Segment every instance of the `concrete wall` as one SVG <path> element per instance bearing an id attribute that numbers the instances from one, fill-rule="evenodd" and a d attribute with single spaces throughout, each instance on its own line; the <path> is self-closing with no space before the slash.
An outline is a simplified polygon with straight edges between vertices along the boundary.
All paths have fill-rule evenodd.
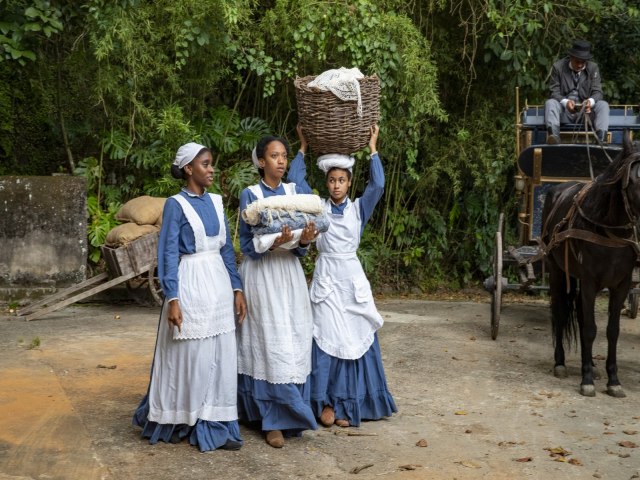
<path id="1" fill-rule="evenodd" d="M 19 301 L 29 297 L 42 295 L 61 287 L 69 286 L 85 280 L 87 255 L 86 182 L 84 178 L 61 175 L 48 177 L 16 176 L 0 176 L 0 301 Z"/>

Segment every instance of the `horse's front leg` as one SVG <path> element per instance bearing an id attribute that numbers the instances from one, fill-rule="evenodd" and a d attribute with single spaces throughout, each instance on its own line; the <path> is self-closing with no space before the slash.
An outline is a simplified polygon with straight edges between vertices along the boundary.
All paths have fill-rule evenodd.
<path id="1" fill-rule="evenodd" d="M 622 306 L 626 298 L 630 285 L 623 285 L 619 288 L 610 290 L 607 332 L 608 350 L 606 363 L 606 367 L 608 378 L 607 389 L 607 393 L 614 397 L 620 398 L 627 397 L 620 384 L 617 373 L 617 343 L 619 335 L 620 325 L 620 314 Z"/>
<path id="2" fill-rule="evenodd" d="M 580 296 L 577 311 L 580 338 L 582 371 L 582 380 L 580 388 L 580 393 L 585 396 L 595 396 L 594 376 L 592 354 L 594 341 L 597 333 L 597 327 L 594 314 L 596 291 L 591 286 L 594 282 L 589 282 L 581 281 Z"/>

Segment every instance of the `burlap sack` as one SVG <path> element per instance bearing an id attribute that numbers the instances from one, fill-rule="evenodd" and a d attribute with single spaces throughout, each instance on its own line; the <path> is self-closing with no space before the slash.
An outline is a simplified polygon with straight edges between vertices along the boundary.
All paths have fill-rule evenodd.
<path id="1" fill-rule="evenodd" d="M 133 222 L 139 225 L 153 225 L 158 223 L 161 219 L 163 209 L 166 199 L 157 197 L 146 196 L 142 196 L 133 199 L 124 204 L 116 214 L 116 219 L 125 222 Z"/>
<path id="2" fill-rule="evenodd" d="M 159 231 L 158 227 L 154 225 L 138 225 L 132 222 L 119 225 L 113 228 L 107 235 L 105 242 L 106 245 L 112 247 L 117 247 L 128 244 L 132 241 L 145 235 Z"/>

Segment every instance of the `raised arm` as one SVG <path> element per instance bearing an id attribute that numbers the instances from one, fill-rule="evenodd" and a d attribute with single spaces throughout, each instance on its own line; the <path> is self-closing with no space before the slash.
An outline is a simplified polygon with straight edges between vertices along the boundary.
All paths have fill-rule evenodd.
<path id="1" fill-rule="evenodd" d="M 372 133 L 369 147 L 371 152 L 369 181 L 360 200 L 360 213 L 362 221 L 361 235 L 366 224 L 370 218 L 376 205 L 382 196 L 384 189 L 385 180 L 383 167 L 377 151 L 377 140 L 380 128 L 376 125 L 371 128 Z"/>
<path id="2" fill-rule="evenodd" d="M 300 148 L 294 159 L 290 165 L 287 178 L 288 182 L 296 183 L 296 191 L 299 193 L 304 193 L 308 194 L 312 193 L 312 189 L 308 184 L 306 180 L 306 171 L 305 156 L 307 148 L 307 143 L 302 130 L 302 128 L 298 123 L 297 130 L 298 136 L 300 140 Z"/>

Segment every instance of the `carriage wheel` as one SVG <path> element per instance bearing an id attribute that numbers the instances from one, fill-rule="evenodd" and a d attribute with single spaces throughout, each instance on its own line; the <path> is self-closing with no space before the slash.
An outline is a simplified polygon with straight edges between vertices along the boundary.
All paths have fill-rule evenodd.
<path id="1" fill-rule="evenodd" d="M 639 302 L 639 293 L 629 293 L 628 298 L 628 306 L 626 310 L 627 315 L 630 319 L 634 319 L 637 317 Z"/>
<path id="2" fill-rule="evenodd" d="M 147 279 L 149 290 L 156 306 L 162 306 L 164 300 L 164 296 L 158 276 L 157 268 L 157 264 L 154 262 L 151 266 L 148 272 Z"/>
<path id="3" fill-rule="evenodd" d="M 494 260 L 493 267 L 494 289 L 492 293 L 491 308 L 491 336 L 494 341 L 498 337 L 502 298 L 502 278 L 503 260 L 502 256 L 503 252 L 502 245 L 502 233 L 500 230 L 496 232 L 495 239 Z"/>

